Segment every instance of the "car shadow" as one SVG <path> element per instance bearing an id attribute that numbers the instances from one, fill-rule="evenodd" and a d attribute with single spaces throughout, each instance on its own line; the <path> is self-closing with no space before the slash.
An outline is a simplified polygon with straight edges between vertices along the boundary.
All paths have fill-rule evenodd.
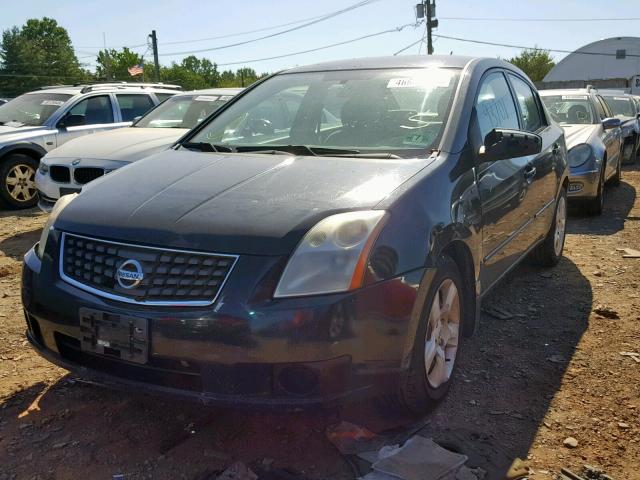
<path id="1" fill-rule="evenodd" d="M 34 244 L 38 242 L 43 228 L 38 228 L 30 231 L 17 234 L 9 237 L 3 238 L 0 242 L 0 252 L 7 256 L 19 261 L 21 261 L 24 256 Z"/>
<path id="2" fill-rule="evenodd" d="M 623 179 L 618 187 L 607 187 L 605 190 L 604 209 L 602 214 L 597 216 L 589 216 L 580 204 L 570 204 L 569 212 L 570 216 L 567 226 L 567 232 L 573 234 L 604 235 L 611 235 L 624 229 L 625 222 L 634 219 L 627 217 L 634 204 L 636 197 L 636 189 L 628 183 L 624 182 L 624 174 Z"/>

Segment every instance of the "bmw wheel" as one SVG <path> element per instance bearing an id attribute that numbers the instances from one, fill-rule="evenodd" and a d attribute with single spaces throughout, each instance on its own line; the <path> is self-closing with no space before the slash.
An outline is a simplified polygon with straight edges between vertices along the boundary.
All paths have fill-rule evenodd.
<path id="1" fill-rule="evenodd" d="M 38 162 L 30 156 L 22 154 L 14 154 L 6 157 L 0 162 L 0 199 L 8 206 L 15 209 L 28 208 L 34 206 L 37 201 L 37 192 L 35 184 L 35 176 L 38 166 Z"/>

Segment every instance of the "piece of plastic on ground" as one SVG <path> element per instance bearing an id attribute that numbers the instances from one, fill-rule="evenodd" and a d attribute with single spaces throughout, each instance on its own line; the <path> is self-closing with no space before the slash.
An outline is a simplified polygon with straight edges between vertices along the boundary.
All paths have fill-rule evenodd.
<path id="1" fill-rule="evenodd" d="M 364 480 L 449 480 L 454 480 L 456 473 L 467 460 L 466 456 L 452 452 L 441 447 L 431 440 L 415 435 L 399 448 L 384 451 L 380 458 L 372 465 L 374 471 L 363 477 Z"/>
<path id="2" fill-rule="evenodd" d="M 354 455 L 362 452 L 377 451 L 385 445 L 385 438 L 378 435 L 363 427 L 342 420 L 340 423 L 328 426 L 325 433 L 329 441 L 344 455 Z"/>
<path id="3" fill-rule="evenodd" d="M 241 462 L 236 462 L 229 466 L 223 473 L 218 476 L 216 480 L 257 480 L 258 476 L 254 472 Z"/>

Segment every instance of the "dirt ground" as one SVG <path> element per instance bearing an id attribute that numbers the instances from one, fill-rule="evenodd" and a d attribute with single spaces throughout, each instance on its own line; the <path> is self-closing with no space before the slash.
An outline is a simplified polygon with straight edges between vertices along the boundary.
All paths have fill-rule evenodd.
<path id="1" fill-rule="evenodd" d="M 524 265 L 517 268 L 487 299 L 479 335 L 463 343 L 463 354 L 454 386 L 445 401 L 423 420 L 428 423 L 422 432 L 445 446 L 469 455 L 468 465 L 484 467 L 490 478 L 500 479 L 516 457 L 528 463 L 531 479 L 553 479 L 563 466 L 578 472 L 585 463 L 597 466 L 617 480 L 640 480 L 640 363 L 620 352 L 640 352 L 640 259 L 624 258 L 618 248 L 640 248 L 640 203 L 635 192 L 640 186 L 640 170 L 626 169 L 621 187 L 608 189 L 604 215 L 592 219 L 572 212 L 564 259 L 555 269 L 543 270 Z M 42 359 L 31 350 L 24 338 L 25 327 L 20 301 L 20 263 L 22 255 L 37 239 L 45 217 L 33 210 L 20 212 L 0 212 L 0 479 L 111 479 L 114 474 L 124 474 L 126 479 L 211 479 L 236 459 L 256 468 L 271 464 L 310 479 L 351 479 L 357 474 L 357 466 L 340 456 L 324 436 L 325 427 L 339 420 L 348 420 L 378 431 L 403 425 L 407 420 L 380 414 L 372 405 L 350 405 L 334 410 L 291 413 L 270 413 L 215 409 L 108 390 L 80 381 Z M 576 449 L 562 445 L 567 436 L 578 440 Z"/>

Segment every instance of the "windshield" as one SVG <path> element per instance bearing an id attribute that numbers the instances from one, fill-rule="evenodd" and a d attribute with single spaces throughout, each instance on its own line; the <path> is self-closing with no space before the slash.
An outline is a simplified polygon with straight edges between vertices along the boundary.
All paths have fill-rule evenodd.
<path id="1" fill-rule="evenodd" d="M 4 125 L 16 127 L 25 126 L 40 126 L 69 99 L 72 95 L 42 92 L 22 95 L 3 105 L 0 111 L 0 125 Z"/>
<path id="2" fill-rule="evenodd" d="M 595 124 L 593 112 L 589 99 L 586 95 L 557 95 L 551 96 L 543 95 L 541 98 L 554 121 L 560 124 Z"/>
<path id="3" fill-rule="evenodd" d="M 616 96 L 605 96 L 604 98 L 611 109 L 615 116 L 631 117 L 635 117 L 635 107 L 630 98 L 626 97 Z"/>
<path id="4" fill-rule="evenodd" d="M 214 95 L 202 94 L 200 95 L 179 95 L 168 99 L 139 120 L 134 126 L 148 128 L 172 128 L 191 129 L 232 97 L 231 95 Z"/>
<path id="5" fill-rule="evenodd" d="M 424 69 L 379 70 L 359 70 L 280 74 L 266 81 L 249 92 L 216 117 L 189 141 L 193 144 L 213 144 L 217 148 L 246 151 L 270 148 L 275 149 L 296 145 L 330 154 L 332 149 L 339 149 L 344 155 L 346 149 L 355 154 L 366 152 L 406 157 L 426 155 L 437 145 L 445 125 L 460 71 L 456 69 L 428 68 Z"/>

